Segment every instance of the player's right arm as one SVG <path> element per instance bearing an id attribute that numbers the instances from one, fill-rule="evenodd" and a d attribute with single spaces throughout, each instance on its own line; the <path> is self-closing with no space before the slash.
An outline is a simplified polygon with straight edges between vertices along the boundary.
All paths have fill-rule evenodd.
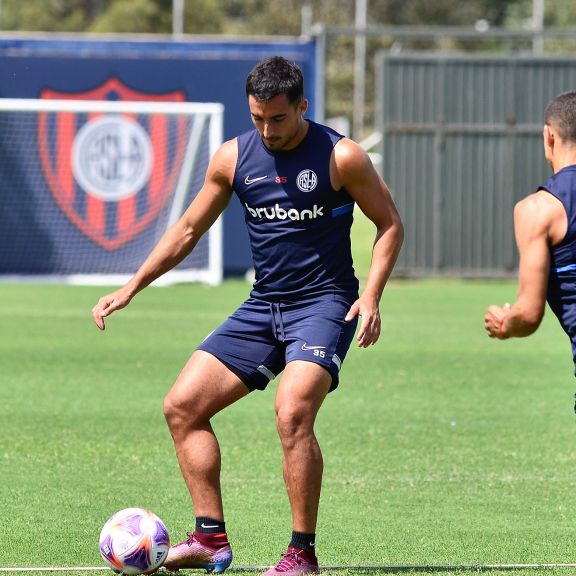
<path id="1" fill-rule="evenodd" d="M 237 157 L 237 145 L 235 139 L 223 144 L 214 155 L 209 164 L 203 185 L 196 197 L 178 221 L 166 231 L 140 268 L 125 286 L 100 298 L 92 310 L 92 316 L 99 329 L 105 330 L 105 318 L 115 311 L 125 307 L 137 293 L 182 261 L 193 249 L 202 235 L 209 229 L 228 204 L 232 194 L 232 183 Z"/>
<path id="2" fill-rule="evenodd" d="M 518 202 L 514 211 L 514 224 L 516 240 L 520 257 L 517 298 L 513 305 L 502 307 L 494 305 L 489 307 L 485 316 L 485 328 L 491 338 L 503 339 L 528 336 L 537 330 L 544 315 L 550 263 L 550 248 L 564 238 L 567 225 L 566 213 L 560 201 L 546 191 L 539 191 Z"/>

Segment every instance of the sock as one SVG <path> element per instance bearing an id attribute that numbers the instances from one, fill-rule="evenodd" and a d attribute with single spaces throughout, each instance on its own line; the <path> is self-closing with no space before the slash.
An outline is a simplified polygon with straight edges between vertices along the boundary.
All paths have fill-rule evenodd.
<path id="1" fill-rule="evenodd" d="M 292 536 L 289 547 L 293 547 L 302 549 L 311 552 L 315 555 L 315 545 L 316 533 L 305 533 L 293 531 Z"/>
<path id="2" fill-rule="evenodd" d="M 212 519 L 208 517 L 196 517 L 196 526 L 195 533 L 212 534 L 225 533 L 225 522 Z"/>
<path id="3" fill-rule="evenodd" d="M 196 528 L 194 534 L 196 538 L 202 545 L 214 548 L 220 548 L 229 544 L 225 528 L 225 522 L 223 521 L 214 520 L 208 517 L 198 517 L 196 520 Z"/>

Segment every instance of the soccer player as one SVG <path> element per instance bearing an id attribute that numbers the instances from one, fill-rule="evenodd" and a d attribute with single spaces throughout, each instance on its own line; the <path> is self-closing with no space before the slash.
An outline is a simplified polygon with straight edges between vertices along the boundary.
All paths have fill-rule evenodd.
<path id="1" fill-rule="evenodd" d="M 489 306 L 485 316 L 485 329 L 491 338 L 503 339 L 528 336 L 537 330 L 543 317 L 547 301 L 571 341 L 573 357 L 576 364 L 576 90 L 558 95 L 546 108 L 543 135 L 545 157 L 553 172 L 552 177 L 536 191 L 516 204 L 514 212 L 514 228 L 520 257 L 518 297 L 512 306 Z"/>
<path id="2" fill-rule="evenodd" d="M 255 269 L 255 281 L 248 299 L 197 347 L 164 400 L 164 413 L 174 441 L 178 461 L 192 500 L 197 523 L 187 539 L 171 548 L 164 566 L 171 570 L 202 567 L 219 573 L 231 565 L 232 551 L 226 534 L 220 484 L 220 448 L 210 422 L 213 415 L 256 390 L 262 390 L 282 371 L 275 397 L 276 424 L 283 452 L 283 474 L 291 508 L 293 531 L 286 554 L 265 574 L 291 576 L 320 572 L 314 546 L 323 468 L 322 454 L 314 432 L 315 418 L 327 394 L 338 386 L 340 368 L 362 317 L 356 340 L 361 349 L 377 343 L 381 328 L 379 301 L 402 244 L 403 227 L 388 189 L 376 172 L 367 154 L 356 143 L 304 117 L 307 109 L 301 70 L 283 57 L 272 57 L 257 64 L 247 77 L 246 92 L 254 129 L 222 144 L 210 162 L 202 189 L 177 223 L 167 231 L 131 280 L 122 288 L 101 298 L 93 309 L 93 319 L 103 331 L 107 315 L 126 306 L 138 292 L 181 261 L 191 251 L 236 193 L 244 207 Z M 377 227 L 371 264 L 363 294 L 359 296 L 351 255 L 350 234 L 355 203 Z"/>

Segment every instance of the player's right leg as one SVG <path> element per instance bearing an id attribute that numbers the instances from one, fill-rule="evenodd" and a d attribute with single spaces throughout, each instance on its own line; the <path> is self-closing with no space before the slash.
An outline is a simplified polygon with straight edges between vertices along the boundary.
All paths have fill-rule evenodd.
<path id="1" fill-rule="evenodd" d="M 164 565 L 168 570 L 177 570 L 181 568 L 204 568 L 209 571 L 223 572 L 232 562 L 232 552 L 225 533 L 223 509 L 220 485 L 220 448 L 210 422 L 211 418 L 220 411 L 248 394 L 249 390 L 242 380 L 213 355 L 198 349 L 187 363 L 164 401 L 164 413 L 173 439 L 180 468 L 191 496 L 197 520 L 204 519 L 200 525 L 186 540 L 171 548 Z"/>

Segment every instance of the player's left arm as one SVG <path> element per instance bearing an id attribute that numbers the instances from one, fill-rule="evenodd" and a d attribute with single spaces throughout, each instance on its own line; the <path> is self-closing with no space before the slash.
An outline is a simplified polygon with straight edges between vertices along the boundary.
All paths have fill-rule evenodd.
<path id="1" fill-rule="evenodd" d="M 517 298 L 512 306 L 507 305 L 503 307 L 495 305 L 489 307 L 484 317 L 485 328 L 489 336 L 493 338 L 503 339 L 528 336 L 536 331 L 544 317 L 550 262 L 550 247 L 564 236 L 566 224 L 566 214 L 560 202 L 548 192 L 540 191 L 529 196 L 517 203 L 514 210 L 514 228 L 519 254 L 518 291 Z"/>
<path id="2" fill-rule="evenodd" d="M 400 251 L 404 236 L 403 226 L 389 189 L 377 173 L 367 153 L 358 144 L 345 137 L 336 144 L 332 158 L 331 171 L 332 182 L 335 189 L 345 188 L 362 211 L 376 225 L 376 236 L 373 246 L 371 263 L 364 289 L 360 297 L 352 306 L 346 317 L 347 322 L 360 315 L 362 319 L 357 338 L 360 347 L 367 347 L 376 343 L 380 335 L 381 325 L 379 305 L 382 294 Z"/>

